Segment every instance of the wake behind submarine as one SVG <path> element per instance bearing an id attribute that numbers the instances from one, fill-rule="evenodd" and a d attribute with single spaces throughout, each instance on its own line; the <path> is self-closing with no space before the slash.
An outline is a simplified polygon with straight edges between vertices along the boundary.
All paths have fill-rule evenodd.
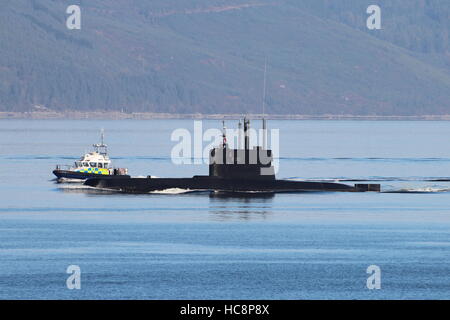
<path id="1" fill-rule="evenodd" d="M 265 138 L 262 145 L 250 149 L 250 137 L 249 133 L 250 121 L 244 118 L 244 147 L 238 142 L 238 149 L 232 149 L 228 147 L 224 129 L 222 145 L 212 149 L 209 154 L 209 176 L 194 176 L 190 178 L 155 178 L 151 177 L 143 178 L 135 178 L 128 176 L 120 176 L 98 177 L 87 179 L 84 185 L 127 193 L 137 193 L 141 194 L 175 188 L 199 191 L 206 191 L 230 193 L 270 193 L 293 192 L 380 192 L 380 184 L 361 184 L 349 185 L 338 183 L 305 181 L 277 180 L 272 162 L 273 158 L 272 151 L 265 148 Z M 263 118 L 263 133 L 266 134 L 266 122 Z M 241 129 L 241 121 L 238 128 Z"/>

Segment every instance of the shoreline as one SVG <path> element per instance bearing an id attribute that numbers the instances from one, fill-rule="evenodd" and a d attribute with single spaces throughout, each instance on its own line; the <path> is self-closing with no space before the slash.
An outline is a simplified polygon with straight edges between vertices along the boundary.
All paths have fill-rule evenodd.
<path id="1" fill-rule="evenodd" d="M 206 120 L 237 119 L 242 118 L 245 114 L 180 114 L 158 113 L 125 113 L 112 111 L 84 112 L 69 111 L 65 112 L 38 112 L 0 112 L 0 119 L 23 119 L 46 120 L 126 120 L 178 119 L 202 119 Z M 335 115 L 331 114 L 323 115 L 277 115 L 269 114 L 265 117 L 270 120 L 350 120 L 373 121 L 450 121 L 450 115 L 435 115 L 401 116 L 381 116 L 373 115 L 369 116 L 347 115 Z M 261 119 L 263 114 L 246 114 L 250 119 Z"/>

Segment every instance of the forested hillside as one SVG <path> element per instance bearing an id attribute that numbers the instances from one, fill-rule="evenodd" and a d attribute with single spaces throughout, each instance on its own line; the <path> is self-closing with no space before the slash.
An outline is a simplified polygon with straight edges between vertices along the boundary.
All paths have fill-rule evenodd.
<path id="1" fill-rule="evenodd" d="M 267 58 L 267 112 L 275 114 L 303 114 L 403 115 L 450 114 L 450 0 L 158 0 L 3 0 L 0 5 L 0 111 L 33 111 L 38 106 L 56 111 L 73 110 L 85 111 L 116 110 L 128 112 L 199 113 L 257 113 L 261 111 L 264 63 Z M 382 30 L 367 30 L 367 7 L 376 2 L 382 9 Z M 81 30 L 67 30 L 66 25 L 66 8 L 74 3 L 81 7 Z"/>

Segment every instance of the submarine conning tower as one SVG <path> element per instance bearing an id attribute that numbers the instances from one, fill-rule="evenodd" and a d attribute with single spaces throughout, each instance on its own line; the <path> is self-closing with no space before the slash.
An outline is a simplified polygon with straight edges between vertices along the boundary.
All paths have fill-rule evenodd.
<path id="1" fill-rule="evenodd" d="M 244 144 L 242 147 L 242 124 L 239 120 L 238 149 L 233 149 L 229 148 L 226 138 L 226 127 L 223 128 L 223 142 L 219 147 L 213 148 L 210 152 L 209 176 L 218 178 L 238 180 L 275 180 L 275 171 L 272 165 L 272 150 L 267 150 L 265 145 L 266 135 L 265 120 L 263 120 L 263 146 L 256 146 L 250 150 L 250 121 L 244 117 L 244 127 L 243 131 L 244 137 Z"/>

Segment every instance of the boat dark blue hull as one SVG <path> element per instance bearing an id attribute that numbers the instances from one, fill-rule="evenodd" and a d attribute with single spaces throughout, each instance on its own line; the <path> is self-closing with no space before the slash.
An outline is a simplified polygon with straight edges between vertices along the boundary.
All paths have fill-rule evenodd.
<path id="1" fill-rule="evenodd" d="M 85 180 L 90 178 L 101 177 L 105 177 L 105 175 L 90 173 L 78 172 L 66 170 L 58 170 L 58 169 L 53 171 L 53 174 L 59 179 L 70 179 Z"/>

